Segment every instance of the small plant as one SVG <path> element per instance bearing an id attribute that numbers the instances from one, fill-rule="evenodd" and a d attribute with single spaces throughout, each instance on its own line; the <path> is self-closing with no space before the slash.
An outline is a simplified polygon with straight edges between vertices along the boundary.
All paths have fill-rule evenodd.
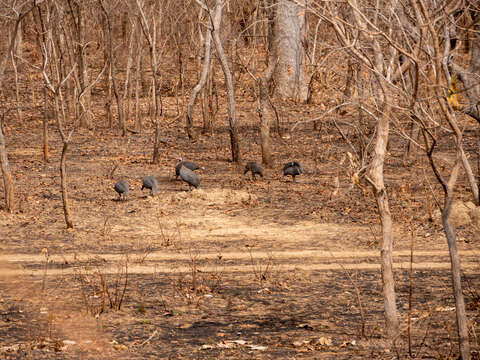
<path id="1" fill-rule="evenodd" d="M 260 281 L 258 282 L 263 282 L 270 279 L 271 274 L 274 262 L 273 261 L 273 257 L 271 254 L 266 258 L 261 258 L 255 259 L 252 252 L 254 245 L 249 245 L 245 245 L 249 253 L 252 266 L 252 270 L 254 275 L 255 280 Z"/>
<path id="2" fill-rule="evenodd" d="M 92 273 L 88 272 L 85 266 L 83 268 L 84 272 L 80 271 L 77 272 L 75 278 L 79 282 L 81 295 L 87 312 L 96 317 L 110 309 L 116 311 L 120 310 L 128 287 L 128 257 L 126 257 L 124 264 L 119 265 L 116 273 L 110 274 L 103 269 L 98 268 Z"/>

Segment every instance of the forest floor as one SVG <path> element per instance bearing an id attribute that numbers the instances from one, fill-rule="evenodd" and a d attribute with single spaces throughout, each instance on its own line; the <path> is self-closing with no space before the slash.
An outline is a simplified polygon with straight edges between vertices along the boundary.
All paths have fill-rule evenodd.
<path id="1" fill-rule="evenodd" d="M 394 219 L 396 286 L 402 333 L 396 344 L 397 355 L 385 341 L 379 254 L 381 231 L 370 189 L 351 185 L 352 164 L 340 134 L 327 124 L 315 132 L 310 122 L 290 132 L 293 121 L 282 123 L 284 137 L 274 137 L 275 168 L 266 170 L 266 177 L 255 181 L 230 162 L 228 131 L 224 123 L 216 124 L 214 136 L 202 136 L 193 144 L 185 136 L 182 120 L 164 122 L 160 164 L 151 164 L 152 130 L 148 122 L 143 132 L 121 137 L 115 129 L 76 130 L 68 155 L 67 170 L 74 229 L 65 229 L 59 178 L 60 141 L 52 126 L 50 163 L 42 160 L 41 121 L 31 118 L 21 123 L 9 121 L 6 134 L 9 159 L 13 171 L 18 209 L 14 214 L 0 213 L 0 358 L 63 359 L 96 358 L 129 359 L 245 359 L 249 358 L 270 359 L 388 359 L 408 356 L 407 318 L 411 314 L 411 352 L 416 358 L 453 359 L 458 356 L 454 304 L 449 273 L 450 266 L 447 245 L 435 208 L 435 196 L 442 198 L 425 158 L 420 154 L 405 160 L 403 143 L 394 134 L 386 163 L 387 185 Z M 457 231 L 474 359 L 479 359 L 480 301 L 480 229 L 470 224 L 459 224 Z M 238 103 L 244 159 L 261 161 L 253 102 Z M 199 172 L 201 187 L 190 192 L 187 185 L 174 179 L 174 166 L 179 155 L 207 168 Z M 292 159 L 299 160 L 307 171 L 294 182 L 281 176 L 282 165 Z M 140 190 L 141 178 L 152 174 L 158 179 L 160 191 L 155 198 Z M 119 201 L 112 185 L 122 176 L 131 185 L 128 201 Z M 285 108 L 282 119 L 308 118 L 311 108 Z M 461 176 L 456 192 L 458 200 L 469 201 L 467 181 Z M 436 158 L 448 168 L 452 156 L 446 148 Z M 476 134 L 466 130 L 466 145 Z M 410 288 L 412 305 L 409 312 Z"/>

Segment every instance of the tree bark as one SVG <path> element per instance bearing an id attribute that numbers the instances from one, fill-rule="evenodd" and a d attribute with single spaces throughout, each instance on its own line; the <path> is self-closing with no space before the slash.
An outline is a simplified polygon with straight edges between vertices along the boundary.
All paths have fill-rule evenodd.
<path id="1" fill-rule="evenodd" d="M 12 177 L 11 172 L 9 167 L 8 158 L 6 150 L 5 138 L 3 134 L 3 130 L 0 126 L 0 163 L 2 171 L 3 177 L 4 186 L 5 202 L 5 208 L 8 212 L 12 213 L 14 209 L 14 191 Z"/>
<path id="2" fill-rule="evenodd" d="M 187 134 L 190 140 L 195 140 L 196 136 L 193 129 L 193 107 L 195 103 L 197 96 L 204 86 L 207 80 L 208 73 L 211 61 L 210 59 L 211 55 L 212 28 L 208 27 L 206 30 L 204 45 L 204 52 L 202 68 L 200 78 L 196 86 L 191 91 L 187 105 L 186 114 L 186 128 Z"/>
<path id="3" fill-rule="evenodd" d="M 370 173 L 373 181 L 373 188 L 382 226 L 381 267 L 382 271 L 384 306 L 388 337 L 393 340 L 399 332 L 399 323 L 396 305 L 395 283 L 394 280 L 392 255 L 393 249 L 393 237 L 392 218 L 389 206 L 388 198 L 384 182 L 384 163 L 388 140 L 389 132 L 389 126 L 390 106 L 387 99 L 383 110 L 383 114 L 379 119 L 377 123 L 377 132 L 375 146 L 375 151 Z"/>
<path id="4" fill-rule="evenodd" d="M 0 166 L 1 166 L 4 184 L 5 200 L 5 209 L 9 212 L 13 212 L 14 208 L 14 200 L 15 198 L 12 177 L 8 161 L 5 138 L 3 132 L 3 130 L 0 126 Z M 18 14 L 12 31 L 10 35 L 10 44 L 0 64 L 0 91 L 2 88 L 6 66 L 14 48 L 20 24 L 22 20 L 34 7 L 34 5 L 23 13 Z"/>
<path id="5" fill-rule="evenodd" d="M 69 141 L 64 140 L 63 143 L 61 158 L 60 166 L 61 184 L 62 200 L 65 220 L 67 228 L 73 228 L 73 223 L 70 209 L 68 193 L 67 188 L 67 183 L 66 160 L 66 154 L 68 149 Z"/>
<path id="6" fill-rule="evenodd" d="M 270 104 L 269 87 L 276 65 L 277 65 L 275 53 L 276 49 L 274 20 L 275 19 L 274 2 L 273 0 L 265 0 L 265 7 L 268 12 L 268 26 L 267 30 L 268 52 L 268 65 L 264 72 L 258 81 L 258 107 L 257 111 L 260 119 L 260 140 L 262 155 L 262 162 L 265 167 L 273 167 L 273 160 L 271 138 L 270 129 L 274 115 Z"/>
<path id="7" fill-rule="evenodd" d="M 277 50 L 278 62 L 275 73 L 276 92 L 279 96 L 297 101 L 306 101 L 308 96 L 308 90 L 306 82 L 304 66 L 304 51 L 302 43 L 305 24 L 305 11 L 301 5 L 304 5 L 304 1 L 278 0 L 276 21 L 277 31 L 276 30 L 278 51 Z"/>
<path id="8" fill-rule="evenodd" d="M 105 8 L 102 0 L 99 0 L 100 6 L 105 16 L 106 22 L 108 43 L 109 49 L 109 58 L 111 73 L 111 81 L 113 89 L 114 94 L 117 102 L 118 118 L 120 128 L 122 132 L 122 136 L 126 136 L 126 124 L 124 120 L 123 114 L 123 110 L 122 99 L 119 93 L 116 79 L 114 58 L 113 51 L 114 53 L 113 40 L 113 25 L 111 19 L 111 15 Z"/>
<path id="9" fill-rule="evenodd" d="M 236 107 L 232 77 L 221 41 L 220 36 L 220 27 L 222 14 L 223 4 L 222 0 L 216 0 L 216 4 L 211 25 L 213 26 L 213 38 L 222 69 L 224 73 L 227 95 L 227 106 L 231 147 L 232 162 L 237 163 L 241 163 L 241 157 L 236 114 Z"/>
<path id="10" fill-rule="evenodd" d="M 451 204 L 453 197 L 453 191 L 457 178 L 459 165 L 462 158 L 463 149 L 462 148 L 462 132 L 458 126 L 455 115 L 448 106 L 443 89 L 445 84 L 442 79 L 443 72 L 447 82 L 449 78 L 442 70 L 441 58 L 445 65 L 448 58 L 448 48 L 446 48 L 443 54 L 440 51 L 439 38 L 438 34 L 433 25 L 432 18 L 428 12 L 423 0 L 418 0 L 419 5 L 432 39 L 434 52 L 432 55 L 433 64 L 435 71 L 435 86 L 436 94 L 441 111 L 453 132 L 455 139 L 457 154 L 457 161 L 450 175 L 447 183 L 444 182 L 435 167 L 430 152 L 430 163 L 440 184 L 441 184 L 445 194 L 444 207 L 442 211 L 442 221 L 447 239 L 451 261 L 453 289 L 456 303 L 456 310 L 457 328 L 459 339 L 459 350 L 462 360 L 470 360 L 471 356 L 466 313 L 461 281 L 461 273 L 460 262 L 456 245 L 455 235 L 452 228 L 449 223 L 449 219 Z M 445 28 L 446 35 L 448 35 L 448 28 Z M 446 66 L 442 68 L 446 70 Z"/>

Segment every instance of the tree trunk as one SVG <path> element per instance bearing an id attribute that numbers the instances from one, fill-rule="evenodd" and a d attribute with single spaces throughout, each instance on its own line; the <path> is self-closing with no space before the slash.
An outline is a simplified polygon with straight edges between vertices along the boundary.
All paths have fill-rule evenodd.
<path id="1" fill-rule="evenodd" d="M 193 130 L 193 107 L 195 103 L 197 96 L 204 86 L 207 80 L 207 77 L 210 65 L 211 48 L 212 32 L 212 28 L 207 28 L 206 31 L 204 45 L 204 55 L 203 59 L 202 70 L 199 81 L 195 87 L 191 91 L 187 105 L 186 114 L 186 128 L 187 134 L 190 140 L 195 140 L 196 136 Z"/>
<path id="2" fill-rule="evenodd" d="M 14 191 L 12 177 L 11 172 L 9 166 L 7 154 L 6 149 L 5 138 L 3 134 L 3 130 L 0 125 L 0 163 L 2 171 L 3 177 L 4 186 L 5 202 L 5 208 L 8 212 L 12 213 L 14 209 Z"/>
<path id="3" fill-rule="evenodd" d="M 217 54 L 219 58 L 225 79 L 227 95 L 227 106 L 229 125 L 229 129 L 231 146 L 232 162 L 237 163 L 241 163 L 241 156 L 237 126 L 236 107 L 232 77 L 220 38 L 220 27 L 223 7 L 222 0 L 216 0 L 215 10 L 213 16 L 213 21 L 211 25 L 213 26 L 213 37 Z"/>
<path id="4" fill-rule="evenodd" d="M 44 160 L 45 162 L 49 162 L 49 144 L 48 123 L 49 118 L 48 103 L 48 90 L 46 87 L 44 90 L 44 98 L 45 104 L 43 120 L 42 119 L 43 125 L 43 152 Z"/>
<path id="5" fill-rule="evenodd" d="M 308 90 L 306 82 L 304 66 L 304 51 L 302 43 L 305 24 L 305 11 L 301 5 L 304 5 L 304 0 L 296 2 L 289 0 L 278 0 L 276 23 L 277 21 L 277 44 L 278 48 L 277 55 L 279 59 L 277 64 L 275 73 L 276 91 L 282 98 L 287 98 L 296 101 L 306 101 L 308 96 Z"/>
<path id="6" fill-rule="evenodd" d="M 389 126 L 390 106 L 387 98 L 382 114 L 377 123 L 377 130 L 374 156 L 370 173 L 373 183 L 373 188 L 382 226 L 381 268 L 382 269 L 383 291 L 386 325 L 388 337 L 393 340 L 397 336 L 399 329 L 399 323 L 396 305 L 395 282 L 394 284 L 392 253 L 393 251 L 393 239 L 392 218 L 389 206 L 388 198 L 384 182 L 384 163 L 389 133 Z"/>
<path id="7" fill-rule="evenodd" d="M 69 143 L 69 141 L 63 141 L 63 146 L 62 150 L 60 167 L 61 185 L 62 199 L 65 219 L 67 228 L 73 228 L 73 224 L 71 216 L 69 199 L 68 197 L 67 184 L 66 161 L 66 155 Z"/>
<path id="8" fill-rule="evenodd" d="M 463 354 L 470 354 L 470 352 L 467 317 L 461 282 L 461 271 L 460 258 L 457 251 L 455 234 L 449 220 L 452 199 L 450 195 L 445 201 L 447 203 L 442 211 L 442 222 L 448 245 L 451 263 L 452 282 L 456 306 L 457 318 L 457 326 L 459 335 L 460 353 Z M 462 360 L 468 360 L 469 357 L 462 356 Z"/>
<path id="9" fill-rule="evenodd" d="M 260 120 L 260 139 L 262 155 L 262 162 L 265 167 L 273 167 L 273 161 L 271 139 L 270 129 L 274 115 L 271 107 L 269 93 L 269 87 L 276 65 L 276 60 L 275 53 L 276 49 L 275 36 L 274 32 L 275 30 L 274 24 L 275 14 L 273 1 L 265 0 L 265 7 L 268 12 L 268 26 L 267 30 L 268 52 L 268 65 L 264 72 L 258 81 L 258 109 L 257 109 Z"/>
<path id="10" fill-rule="evenodd" d="M 5 200 L 5 207 L 8 212 L 13 212 L 14 208 L 14 193 L 12 177 L 8 162 L 8 158 L 6 150 L 6 145 L 3 130 L 0 125 L 0 166 L 1 166 L 4 184 Z M 8 60 L 12 53 L 20 24 L 24 16 L 30 12 L 35 7 L 32 7 L 27 11 L 18 15 L 13 29 L 10 35 L 10 44 L 0 64 L 0 91 L 2 88 L 3 80 Z"/>
<path id="11" fill-rule="evenodd" d="M 459 66 L 451 63 L 452 68 L 457 77 L 462 81 L 469 103 L 469 106 L 462 110 L 467 114 L 476 120 L 480 125 L 480 85 L 478 78 L 480 75 L 480 35 L 477 30 L 474 36 L 475 36 L 472 42 L 470 62 L 466 71 Z"/>
<path id="12" fill-rule="evenodd" d="M 109 52 L 109 58 L 111 73 L 111 82 L 113 90 L 117 103 L 119 125 L 122 131 L 122 136 L 126 136 L 126 124 L 124 120 L 123 114 L 123 110 L 122 99 L 119 93 L 116 79 L 114 58 L 113 35 L 113 25 L 111 21 L 111 15 L 105 8 L 102 0 L 99 0 L 100 5 L 103 12 L 105 16 L 106 21 L 107 33 Z"/>

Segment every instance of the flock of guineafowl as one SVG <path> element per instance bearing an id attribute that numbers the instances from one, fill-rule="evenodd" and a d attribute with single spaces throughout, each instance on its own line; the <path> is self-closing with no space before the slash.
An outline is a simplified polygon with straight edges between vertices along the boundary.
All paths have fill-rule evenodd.
<path id="1" fill-rule="evenodd" d="M 175 175 L 176 179 L 180 178 L 189 185 L 189 191 L 193 187 L 198 188 L 200 184 L 200 180 L 198 176 L 194 171 L 197 170 L 205 170 L 205 168 L 197 166 L 195 163 L 179 158 L 175 170 Z M 290 161 L 285 164 L 283 168 L 283 176 L 292 176 L 293 181 L 295 182 L 295 177 L 303 173 L 305 168 L 297 161 Z M 261 165 L 254 161 L 248 161 L 244 170 L 244 175 L 250 172 L 254 181 L 257 175 L 264 177 L 264 170 Z M 158 183 L 155 177 L 150 175 L 143 178 L 141 190 L 148 189 L 151 191 L 151 195 L 154 196 L 158 193 Z M 114 184 L 114 189 L 118 194 L 120 199 L 127 200 L 129 193 L 129 185 L 125 180 L 121 179 Z"/>

